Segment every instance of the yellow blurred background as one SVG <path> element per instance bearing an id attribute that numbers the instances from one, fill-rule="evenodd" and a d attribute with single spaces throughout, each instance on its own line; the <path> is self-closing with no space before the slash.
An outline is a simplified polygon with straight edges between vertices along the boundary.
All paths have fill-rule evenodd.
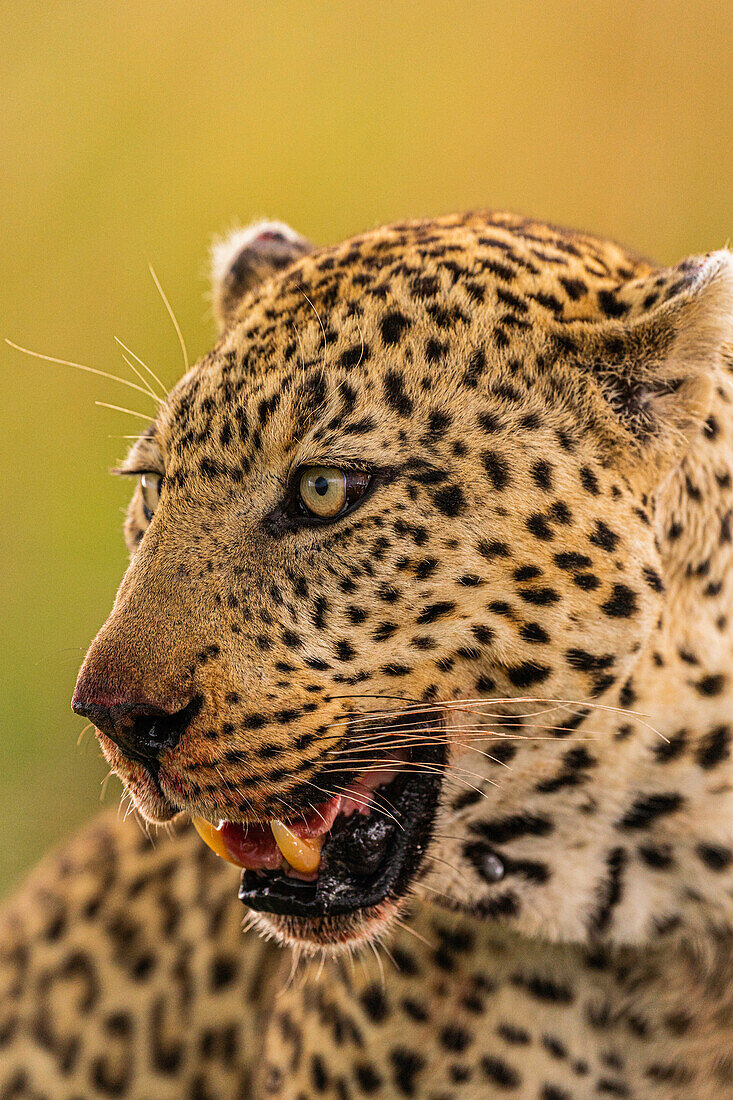
<path id="1" fill-rule="evenodd" d="M 207 249 L 212 235 L 262 215 L 284 218 L 316 242 L 328 243 L 380 222 L 479 206 L 507 208 L 611 235 L 665 262 L 726 244 L 733 230 L 733 80 L 733 6 L 725 0 L 655 0 L 511 2 L 507 0 L 323 0 L 252 3 L 238 0 L 7 2 L 2 5 L 3 49 L 0 58 L 0 224 L 1 230 L 0 335 L 40 351 L 117 373 L 126 371 L 113 337 L 121 337 L 170 384 L 181 371 L 180 349 L 146 266 L 152 262 L 178 315 L 192 358 L 210 347 L 214 331 L 205 300 Z M 2 486 L 2 702 L 0 714 L 0 888 L 6 888 L 48 847 L 98 810 L 104 769 L 92 735 L 75 745 L 84 724 L 68 710 L 75 676 L 86 645 L 107 614 L 126 561 L 119 527 L 129 487 L 106 475 L 141 420 L 94 406 L 97 399 L 146 411 L 143 397 L 105 380 L 27 358 L 3 345 L 0 351 Z M 121 790 L 113 779 L 103 801 L 116 806 Z"/>

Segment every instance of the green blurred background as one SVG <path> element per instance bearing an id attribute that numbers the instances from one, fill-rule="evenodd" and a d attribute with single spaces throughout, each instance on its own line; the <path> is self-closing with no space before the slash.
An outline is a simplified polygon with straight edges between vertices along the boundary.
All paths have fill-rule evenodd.
<path id="1" fill-rule="evenodd" d="M 29 347 L 114 372 L 126 371 L 112 337 L 120 336 L 170 384 L 181 370 L 180 348 L 146 266 L 152 261 L 179 317 L 192 358 L 207 350 L 214 333 L 206 302 L 206 253 L 212 234 L 262 215 L 283 218 L 317 242 L 330 242 L 383 221 L 479 206 L 507 208 L 608 234 L 664 261 L 725 245 L 733 229 L 732 4 L 705 0 L 478 2 L 331 0 L 288 2 L 12 2 L 1 8 L 4 47 L 0 59 L 0 220 L 4 269 L 0 285 L 0 334 Z M 91 735 L 75 746 L 82 725 L 68 706 L 83 650 L 106 615 L 126 562 L 119 526 L 129 487 L 106 476 L 140 420 L 94 406 L 95 398 L 145 410 L 144 399 L 108 381 L 23 357 L 3 345 L 0 355 L 2 431 L 2 701 L 0 721 L 0 888 L 6 888 L 50 845 L 98 810 L 104 768 Z M 104 800 L 115 806 L 121 792 L 113 779 Z"/>

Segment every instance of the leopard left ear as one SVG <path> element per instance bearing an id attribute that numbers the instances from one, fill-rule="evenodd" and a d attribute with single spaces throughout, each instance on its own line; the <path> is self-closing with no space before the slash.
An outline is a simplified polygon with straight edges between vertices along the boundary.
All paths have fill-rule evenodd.
<path id="1" fill-rule="evenodd" d="M 213 245 L 211 253 L 212 263 L 212 294 L 214 315 L 220 332 L 224 331 L 232 321 L 245 294 L 267 278 L 288 266 L 313 249 L 313 245 L 283 222 L 273 221 L 260 221 L 246 228 L 236 230 Z"/>
<path id="2" fill-rule="evenodd" d="M 733 368 L 733 252 L 721 250 L 619 285 L 613 291 L 604 291 L 599 304 L 608 319 L 598 324 L 573 325 L 566 338 L 571 360 L 596 381 L 613 414 L 608 419 L 608 439 L 622 464 L 644 468 L 646 477 L 657 481 L 682 459 L 694 435 L 710 413 L 716 367 Z"/>

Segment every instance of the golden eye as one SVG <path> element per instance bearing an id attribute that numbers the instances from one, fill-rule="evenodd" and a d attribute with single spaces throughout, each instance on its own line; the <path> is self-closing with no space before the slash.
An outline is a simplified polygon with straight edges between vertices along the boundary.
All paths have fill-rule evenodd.
<path id="1" fill-rule="evenodd" d="M 306 468 L 300 476 L 299 485 L 300 500 L 307 511 L 318 518 L 328 519 L 337 517 L 361 496 L 369 485 L 370 477 L 364 471 L 344 470 L 333 467 L 323 467 L 315 466 Z"/>
<path id="2" fill-rule="evenodd" d="M 162 475 L 152 472 L 146 472 L 141 475 L 140 483 L 143 501 L 143 507 L 146 518 L 150 521 L 158 505 L 159 501 L 162 482 Z"/>

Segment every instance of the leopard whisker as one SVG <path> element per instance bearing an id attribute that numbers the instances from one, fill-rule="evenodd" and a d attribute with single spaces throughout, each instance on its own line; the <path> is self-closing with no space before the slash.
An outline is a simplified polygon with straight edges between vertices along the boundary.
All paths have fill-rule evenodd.
<path id="1" fill-rule="evenodd" d="M 423 762 L 412 762 L 398 770 L 403 774 L 422 774 L 426 773 L 439 775 L 446 779 L 462 783 L 465 787 L 475 790 L 484 797 L 485 793 L 465 779 L 457 772 L 462 772 L 466 775 L 471 775 L 483 782 L 498 788 L 501 786 L 497 782 L 471 770 L 458 768 L 454 765 L 440 765 Z M 325 774 L 335 774 L 353 772 L 358 775 L 365 769 L 361 768 L 335 768 L 326 772 Z M 370 766 L 369 771 L 394 771 L 394 760 L 388 764 L 382 764 L 375 767 Z M 346 788 L 335 788 L 347 790 Z"/>
<path id="2" fill-rule="evenodd" d="M 164 399 L 164 395 L 160 396 L 154 392 L 151 386 L 149 386 L 141 372 L 136 367 L 131 357 L 121 352 L 123 360 L 139 379 L 153 398 L 159 405 Z"/>
<path id="3" fill-rule="evenodd" d="M 559 699 L 525 696 L 488 698 L 480 697 L 465 699 L 427 702 L 415 699 L 406 699 L 402 696 L 376 695 L 357 695 L 331 696 L 331 700 L 362 698 L 381 698 L 406 702 L 410 705 L 397 711 L 372 711 L 358 717 L 345 719 L 333 724 L 342 724 L 355 723 L 377 717 L 393 718 L 413 712 L 423 712 L 433 710 L 450 711 L 483 706 L 503 706 L 507 704 L 539 704 L 551 710 L 564 708 L 583 709 L 605 711 L 642 718 L 651 717 L 648 713 L 585 700 Z M 534 711 L 523 714 L 507 716 L 503 711 L 491 712 L 496 718 L 509 717 L 531 717 L 540 712 Z"/>
<path id="4" fill-rule="evenodd" d="M 149 388 L 144 388 L 129 380 L 100 369 L 91 367 L 75 362 L 37 352 L 17 344 L 6 338 L 6 343 L 11 347 L 31 357 L 48 362 L 67 366 L 114 381 L 140 393 L 147 397 L 151 397 L 156 404 L 160 404 L 160 399 L 156 397 Z"/>
<path id="5" fill-rule="evenodd" d="M 383 991 L 386 987 L 385 974 L 383 964 L 378 952 L 377 947 L 373 939 L 371 938 L 367 941 L 376 959 L 380 973 L 381 985 Z"/>
<path id="6" fill-rule="evenodd" d="M 165 306 L 174 326 L 182 351 L 184 363 L 184 371 L 187 373 L 189 369 L 189 360 L 184 338 L 180 327 L 174 312 L 156 274 L 151 264 L 148 264 L 149 270 L 152 277 Z"/>
<path id="7" fill-rule="evenodd" d="M 165 396 L 167 388 L 155 372 L 135 353 L 121 340 L 115 336 L 114 339 L 121 349 L 134 359 L 153 379 L 158 385 Z"/>
<path id="8" fill-rule="evenodd" d="M 325 328 L 319 312 L 309 297 L 300 285 L 296 284 L 297 287 L 313 311 L 317 319 L 321 329 L 323 337 L 323 363 L 325 367 L 325 359 L 327 347 L 327 340 Z"/>
<path id="9" fill-rule="evenodd" d="M 406 932 L 412 935 L 424 945 L 434 951 L 438 949 L 438 944 L 432 943 L 405 922 L 400 919 L 397 915 L 392 915 L 392 923 L 399 927 Z"/>
<path id="10" fill-rule="evenodd" d="M 127 408 L 101 401 L 95 401 L 95 405 L 115 411 L 119 411 L 144 420 L 149 423 L 150 421 L 150 416 Z"/>
<path id="11" fill-rule="evenodd" d="M 76 744 L 77 748 L 81 746 L 82 741 L 86 733 L 94 726 L 94 722 L 90 722 L 82 729 L 77 739 Z"/>

